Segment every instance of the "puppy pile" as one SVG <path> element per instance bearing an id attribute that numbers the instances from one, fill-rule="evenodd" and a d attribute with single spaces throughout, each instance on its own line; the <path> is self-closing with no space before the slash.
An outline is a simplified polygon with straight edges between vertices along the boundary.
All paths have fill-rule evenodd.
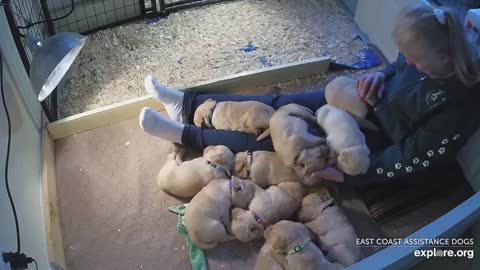
<path id="1" fill-rule="evenodd" d="M 203 249 L 212 248 L 220 243 L 236 239 L 246 242 L 265 237 L 265 243 L 258 256 L 255 269 L 342 269 L 362 259 L 359 247 L 355 245 L 356 231 L 328 191 L 317 193 L 307 194 L 308 187 L 326 184 L 317 172 L 328 173 L 333 166 L 350 175 L 365 173 L 369 166 L 369 151 L 359 125 L 373 127 L 364 119 L 366 110 L 361 106 L 366 106 L 356 95 L 355 85 L 344 78 L 339 78 L 330 83 L 325 92 L 328 104 L 321 107 L 316 113 L 305 107 L 295 104 L 286 105 L 276 111 L 269 106 L 258 102 L 218 102 L 208 100 L 197 108 L 193 120 L 197 126 L 220 129 L 233 130 L 257 134 L 257 141 L 271 136 L 275 152 L 262 151 L 233 153 L 226 146 L 210 146 L 204 149 L 203 156 L 190 160 L 184 160 L 185 149 L 177 144 L 159 173 L 158 182 L 161 189 L 172 195 L 191 199 L 185 214 L 185 226 L 193 243 Z M 308 133 L 308 128 L 313 125 L 321 127 L 328 136 L 320 137 Z M 334 169 L 328 179 L 335 179 Z"/>

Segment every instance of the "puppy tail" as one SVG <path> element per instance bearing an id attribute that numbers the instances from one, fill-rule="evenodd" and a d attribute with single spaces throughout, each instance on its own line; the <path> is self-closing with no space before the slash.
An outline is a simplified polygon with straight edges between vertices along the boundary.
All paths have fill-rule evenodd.
<path id="1" fill-rule="evenodd" d="M 379 128 L 372 122 L 368 120 L 364 119 L 361 118 L 351 113 L 349 113 L 354 119 L 356 121 L 360 128 L 362 128 L 370 130 L 377 132 L 379 131 Z"/>
<path id="2" fill-rule="evenodd" d="M 256 141 L 260 141 L 268 137 L 270 137 L 270 130 L 269 128 L 267 129 L 261 134 L 257 137 Z"/>

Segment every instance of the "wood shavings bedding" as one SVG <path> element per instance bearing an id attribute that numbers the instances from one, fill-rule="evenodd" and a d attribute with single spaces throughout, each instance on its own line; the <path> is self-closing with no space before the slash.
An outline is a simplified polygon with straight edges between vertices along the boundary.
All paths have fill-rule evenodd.
<path id="1" fill-rule="evenodd" d="M 171 87 L 183 87 L 249 70 L 259 69 L 266 66 L 284 64 L 327 55 L 340 62 L 351 64 L 357 60 L 357 52 L 366 46 L 361 40 L 355 38 L 357 31 L 351 16 L 344 8 L 340 0 L 245 0 L 228 2 L 184 10 L 174 13 L 154 24 L 147 24 L 143 21 L 105 30 L 92 34 L 77 60 L 73 65 L 60 87 L 59 102 L 59 113 L 61 118 L 129 99 L 145 95 L 143 83 L 145 75 L 152 73 L 164 84 Z M 257 49 L 249 52 L 240 51 L 250 43 Z"/>

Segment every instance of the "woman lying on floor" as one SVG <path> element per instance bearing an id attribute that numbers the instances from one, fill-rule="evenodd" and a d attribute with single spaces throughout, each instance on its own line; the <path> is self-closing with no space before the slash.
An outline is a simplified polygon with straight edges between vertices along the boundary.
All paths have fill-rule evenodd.
<path id="1" fill-rule="evenodd" d="M 454 164 L 457 153 L 477 128 L 480 94 L 478 87 L 480 79 L 480 67 L 476 60 L 476 56 L 465 38 L 462 26 L 452 10 L 436 8 L 425 5 L 418 5 L 405 9 L 399 17 L 394 28 L 393 36 L 401 52 L 397 60 L 381 71 L 365 75 L 357 81 L 358 93 L 361 98 L 371 100 L 369 119 L 380 125 L 382 132 L 366 132 L 367 143 L 371 151 L 370 158 L 370 167 L 367 173 L 355 176 L 344 175 L 344 181 L 357 185 L 400 179 L 408 179 L 422 174 L 433 179 L 447 165 Z M 191 125 L 195 109 L 210 97 L 217 102 L 228 101 L 260 101 L 276 109 L 292 102 L 309 108 L 314 111 L 326 103 L 323 90 L 317 89 L 307 92 L 274 96 L 247 96 L 176 91 L 161 85 L 151 76 L 147 76 L 145 83 L 147 91 L 155 98 L 163 103 L 171 120 L 151 109 L 145 108 L 140 115 L 140 124 L 143 130 L 151 135 L 182 144 L 201 150 L 210 145 L 224 145 L 230 148 L 233 152 L 262 150 L 273 151 L 271 139 L 256 141 L 256 135 L 233 131 L 206 129 Z M 323 132 L 318 130 L 311 133 Z"/>

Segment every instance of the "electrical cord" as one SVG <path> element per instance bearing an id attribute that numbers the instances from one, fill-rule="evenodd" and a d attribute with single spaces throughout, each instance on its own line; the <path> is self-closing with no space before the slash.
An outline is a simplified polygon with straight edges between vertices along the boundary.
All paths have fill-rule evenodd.
<path id="1" fill-rule="evenodd" d="M 11 120 L 6 101 L 5 89 L 4 89 L 3 66 L 3 56 L 0 50 L 0 90 L 4 109 L 7 120 L 8 131 L 7 144 L 4 175 L 5 179 L 5 183 L 6 189 L 11 206 L 14 218 L 15 224 L 16 234 L 17 248 L 17 252 L 2 253 L 2 258 L 5 263 L 10 263 L 11 269 L 27 269 L 29 263 L 35 262 L 37 269 L 38 270 L 37 262 L 33 258 L 29 257 L 22 253 L 20 253 L 21 249 L 20 235 L 19 224 L 16 210 L 12 195 L 10 190 L 9 183 L 8 172 L 10 155 L 11 143 Z"/>
<path id="2" fill-rule="evenodd" d="M 20 253 L 21 246 L 20 241 L 20 237 L 18 219 L 14 202 L 11 193 L 9 186 L 8 172 L 9 164 L 10 153 L 11 143 L 11 121 L 9 113 L 7 106 L 4 87 L 3 80 L 3 56 L 0 51 L 0 85 L 3 104 L 7 121 L 8 130 L 7 145 L 4 174 L 5 180 L 5 184 L 8 196 L 11 206 L 15 222 L 16 233 L 17 247 L 17 253 Z"/>
<path id="3" fill-rule="evenodd" d="M 35 264 L 36 268 L 36 270 L 38 270 L 38 265 L 36 260 L 34 259 L 32 259 Z"/>

